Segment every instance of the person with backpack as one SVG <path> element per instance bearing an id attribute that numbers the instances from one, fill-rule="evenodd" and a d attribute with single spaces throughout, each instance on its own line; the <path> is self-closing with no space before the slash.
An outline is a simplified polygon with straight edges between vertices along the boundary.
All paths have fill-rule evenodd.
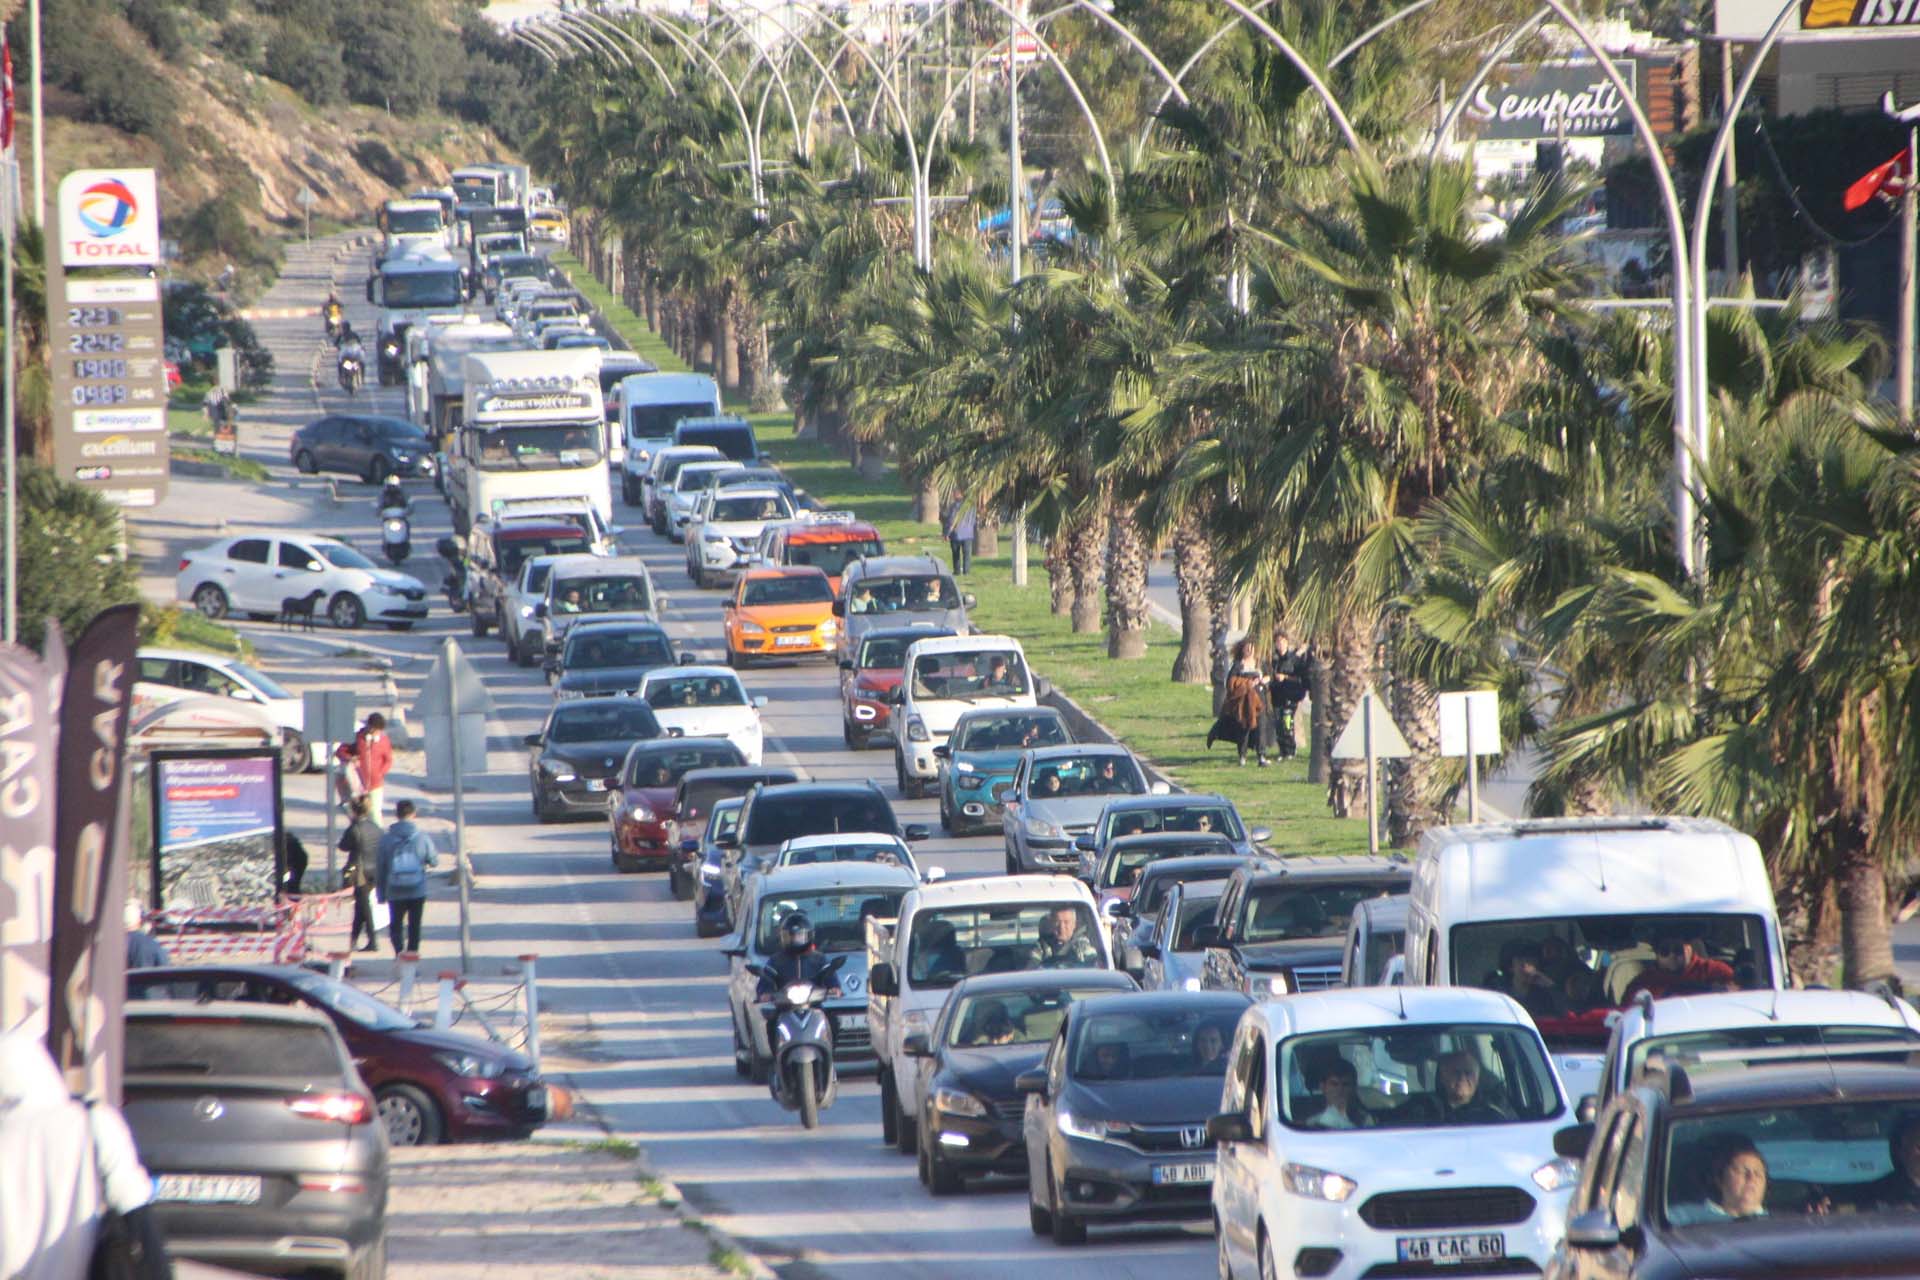
<path id="1" fill-rule="evenodd" d="M 378 898 L 389 905 L 391 917 L 391 939 L 397 955 L 418 952 L 421 926 L 427 892 L 427 871 L 437 864 L 436 854 L 430 837 L 413 823 L 416 808 L 412 800 L 402 800 L 395 807 L 396 821 L 386 830 L 379 843 L 377 873 Z"/>

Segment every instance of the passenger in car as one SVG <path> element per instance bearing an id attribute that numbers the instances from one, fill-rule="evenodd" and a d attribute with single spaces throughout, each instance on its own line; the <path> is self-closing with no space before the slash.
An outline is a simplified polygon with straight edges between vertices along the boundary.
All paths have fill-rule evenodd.
<path id="1" fill-rule="evenodd" d="M 1091 1061 L 1085 1064 L 1081 1077 L 1090 1080 L 1119 1080 L 1127 1078 L 1129 1074 L 1128 1050 L 1126 1045 L 1118 1042 L 1103 1042 L 1095 1046 Z"/>
<path id="2" fill-rule="evenodd" d="M 1561 990 L 1543 968 L 1543 952 L 1540 946 L 1531 942 L 1521 941 L 1507 944 L 1503 958 L 1503 989 L 1526 1009 L 1530 1016 L 1537 1018 L 1555 1018 L 1565 1016 L 1567 1009 Z"/>
<path id="3" fill-rule="evenodd" d="M 1627 987 L 1622 1003 L 1630 1002 L 1643 990 L 1657 998 L 1668 995 L 1693 994 L 1734 989 L 1735 975 L 1732 966 L 1697 951 L 1693 942 L 1679 931 L 1664 931 L 1656 936 L 1654 944 L 1654 966 L 1641 971 Z"/>
<path id="4" fill-rule="evenodd" d="M 1908 1115 L 1895 1126 L 1889 1140 L 1892 1169 L 1879 1179 L 1851 1189 L 1850 1202 L 1861 1211 L 1920 1211 L 1920 1115 Z"/>
<path id="5" fill-rule="evenodd" d="M 998 1001 L 983 1001 L 975 1012 L 972 1031 L 966 1042 L 970 1045 L 1003 1045 L 1012 1043 L 1016 1036 L 1016 1029 L 1011 1017 L 1002 1003 Z"/>
<path id="6" fill-rule="evenodd" d="M 1226 1057 L 1226 1038 L 1219 1026 L 1204 1023 L 1195 1033 L 1193 1051 L 1195 1070 L 1201 1073 L 1215 1073 L 1223 1070 Z"/>
<path id="7" fill-rule="evenodd" d="M 1358 1101 L 1357 1071 L 1350 1062 L 1336 1054 L 1318 1068 L 1317 1077 L 1308 1082 L 1319 1096 L 1318 1100 L 1305 1103 L 1302 1127 L 1322 1129 L 1352 1129 L 1372 1126 L 1373 1121 Z"/>
<path id="8" fill-rule="evenodd" d="M 1766 1216 L 1768 1211 L 1764 1203 L 1768 1186 L 1769 1172 L 1764 1158 L 1749 1138 L 1735 1135 L 1723 1139 L 1707 1153 L 1706 1198 L 1670 1206 L 1668 1217 L 1672 1224 L 1678 1226 L 1695 1225 Z"/>
<path id="9" fill-rule="evenodd" d="M 1478 1058 L 1470 1051 L 1462 1049 L 1444 1054 L 1439 1058 L 1437 1076 L 1437 1096 L 1441 1121 L 1445 1123 L 1475 1124 L 1505 1121 L 1513 1118 L 1511 1111 L 1494 1097 L 1490 1088 L 1483 1094 L 1482 1068 Z"/>

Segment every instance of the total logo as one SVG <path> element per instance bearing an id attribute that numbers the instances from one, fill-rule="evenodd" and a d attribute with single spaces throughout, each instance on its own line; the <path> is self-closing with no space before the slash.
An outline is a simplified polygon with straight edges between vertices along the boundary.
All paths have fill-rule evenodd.
<path id="1" fill-rule="evenodd" d="M 159 260 L 159 223 L 156 179 L 153 170 L 83 170 L 68 174 L 59 187 L 59 217 L 62 257 L 64 265 L 121 265 L 156 264 Z"/>
<path id="2" fill-rule="evenodd" d="M 120 236 L 139 220 L 140 212 L 136 197 L 123 181 L 114 178 L 92 184 L 81 192 L 76 206 L 77 216 L 85 230 L 98 240 Z"/>

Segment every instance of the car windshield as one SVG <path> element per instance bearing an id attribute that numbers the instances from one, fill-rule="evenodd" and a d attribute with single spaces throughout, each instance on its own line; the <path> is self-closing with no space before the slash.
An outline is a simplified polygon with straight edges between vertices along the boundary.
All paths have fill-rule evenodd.
<path id="1" fill-rule="evenodd" d="M 1122 809 L 1108 814 L 1103 838 L 1108 841 L 1130 835 L 1167 832 L 1223 834 L 1232 841 L 1244 838 L 1244 830 L 1233 807 L 1220 801 Z"/>
<path id="2" fill-rule="evenodd" d="M 1281 882 L 1257 886 L 1248 894 L 1242 909 L 1244 940 L 1250 943 L 1281 941 L 1343 934 L 1357 904 L 1365 899 L 1405 891 L 1406 885 L 1376 882 L 1322 884 Z"/>
<path id="3" fill-rule="evenodd" d="M 692 463 L 713 459 L 714 454 L 710 451 L 684 456 L 664 458 L 661 464 L 661 473 L 658 479 L 660 487 L 671 488 L 675 482 L 681 470 Z"/>
<path id="4" fill-rule="evenodd" d="M 1281 1121 L 1293 1129 L 1336 1130 L 1363 1128 L 1421 1129 L 1540 1121 L 1560 1112 L 1561 1104 L 1549 1063 L 1534 1030 L 1517 1026 L 1406 1024 L 1299 1036 L 1283 1041 L 1278 1053 Z"/>
<path id="5" fill-rule="evenodd" d="M 1144 876 L 1144 887 L 1137 891 L 1133 905 L 1136 916 L 1152 916 L 1159 912 L 1171 887 L 1177 883 L 1193 883 L 1219 881 L 1228 878 L 1234 869 L 1230 864 L 1191 872 L 1183 869 L 1178 876 L 1171 874 Z"/>
<path id="6" fill-rule="evenodd" d="M 777 845 L 805 836 L 847 833 L 893 832 L 897 823 L 888 801 L 876 789 L 847 792 L 804 793 L 804 798 L 792 795 L 764 798 L 754 806 L 745 842 L 757 846 Z"/>
<path id="7" fill-rule="evenodd" d="M 561 666 L 568 670 L 587 670 L 671 665 L 673 661 L 670 643 L 664 633 L 650 628 L 627 630 L 600 627 L 569 635 Z"/>
<path id="8" fill-rule="evenodd" d="M 948 1025 L 946 1043 L 955 1047 L 979 1047 L 1046 1044 L 1054 1038 L 1074 999 L 1114 994 L 1114 987 L 1080 989 L 1063 988 L 1009 991 L 965 997 L 954 1011 Z"/>
<path id="9" fill-rule="evenodd" d="M 952 750 L 978 752 L 1020 750 L 1048 746 L 1069 745 L 1072 740 L 1059 716 L 1050 712 L 1012 712 L 1005 714 L 972 714 L 956 728 L 951 745 Z"/>
<path id="10" fill-rule="evenodd" d="M 824 576 L 807 574 L 802 575 L 750 578 L 743 584 L 741 603 L 746 606 L 830 603 L 832 598 L 829 585 Z"/>
<path id="11" fill-rule="evenodd" d="M 1920 1045 L 1920 1034 L 1906 1027 L 1846 1026 L 1786 1026 L 1770 1023 L 1758 1026 L 1734 1027 L 1646 1037 L 1631 1044 L 1626 1056 L 1626 1079 L 1635 1079 L 1653 1054 L 1663 1055 L 1671 1063 L 1683 1066 L 1691 1076 L 1743 1070 L 1781 1052 L 1823 1046 L 1843 1051 L 1848 1046 L 1904 1042 Z M 1873 1060 L 1876 1055 L 1843 1055 L 1846 1061 Z M 1698 1055 L 1712 1055 L 1703 1062 Z"/>
<path id="12" fill-rule="evenodd" d="M 315 1003 L 333 1011 L 367 1028 L 380 1031 L 410 1029 L 414 1026 L 412 1020 L 393 1008 L 348 984 L 317 974 L 303 972 L 289 977 L 289 983 Z"/>
<path id="13" fill-rule="evenodd" d="M 681 468 L 676 478 L 675 487 L 677 494 L 691 494 L 708 487 L 708 480 L 718 471 L 729 469 L 733 464 L 706 462 L 690 464 Z"/>
<path id="14" fill-rule="evenodd" d="M 1237 1014 L 1214 1009 L 1168 1008 L 1093 1013 L 1091 1007 L 1079 1026 L 1072 1058 L 1072 1076 L 1083 1081 L 1137 1081 L 1193 1076 L 1223 1078 L 1230 1058 L 1226 1050 L 1233 1037 Z"/>
<path id="15" fill-rule="evenodd" d="M 914 868 L 911 856 L 906 854 L 902 846 L 892 841 L 852 841 L 848 842 L 786 849 L 781 857 L 780 865 L 803 865 L 846 862 L 877 863 Z"/>
<path id="16" fill-rule="evenodd" d="M 373 570 L 378 568 L 371 560 L 348 545 L 336 543 L 316 543 L 315 547 L 325 559 L 338 568 L 346 569 Z"/>
<path id="17" fill-rule="evenodd" d="M 1801 1102 L 1675 1120 L 1667 1130 L 1665 1150 L 1658 1155 L 1665 1168 L 1665 1219 L 1674 1226 L 1710 1225 L 1720 1231 L 1739 1231 L 1741 1222 L 1764 1226 L 1767 1219 L 1820 1217 L 1839 1231 L 1846 1217 L 1898 1213 L 1911 1223 L 1920 1211 L 1920 1093 L 1909 1099 L 1821 1103 Z"/>
<path id="18" fill-rule="evenodd" d="M 644 788 L 665 788 L 675 786 L 684 774 L 694 769 L 743 766 L 747 763 L 743 754 L 730 743 L 706 743 L 696 745 L 662 746 L 636 751 L 632 756 L 627 774 L 627 785 Z"/>
<path id="19" fill-rule="evenodd" d="M 792 512 L 781 495 L 751 495 L 747 496 L 719 496 L 714 502 L 708 516 L 710 520 L 724 522 L 762 521 L 788 518 Z"/>
<path id="20" fill-rule="evenodd" d="M 650 706 L 656 709 L 707 707 L 738 707 L 748 705 L 747 698 L 737 676 L 707 675 L 666 677 L 648 682 L 643 695 Z"/>
<path id="21" fill-rule="evenodd" d="M 548 423 L 519 426 L 492 426 L 477 431 L 477 466 L 484 471 L 544 470 L 590 467 L 600 461 L 600 431 L 595 423 Z"/>
<path id="22" fill-rule="evenodd" d="M 386 210 L 384 215 L 387 231 L 397 234 L 417 234 L 438 232 L 441 228 L 441 210 L 436 207 L 431 209 Z"/>
<path id="23" fill-rule="evenodd" d="M 628 412 L 628 436 L 638 439 L 654 439 L 671 438 L 676 423 L 682 418 L 708 416 L 715 412 L 715 404 L 710 400 L 705 401 L 662 403 L 644 403 L 632 405 Z"/>
<path id="24" fill-rule="evenodd" d="M 251 684 L 269 699 L 291 699 L 293 695 L 264 673 L 244 663 L 234 662 L 228 664 L 229 670 Z"/>
<path id="25" fill-rule="evenodd" d="M 562 706 L 555 711 L 548 733 L 549 742 L 572 743 L 594 741 L 637 740 L 660 737 L 661 731 L 658 722 L 646 707 L 629 702 L 610 703 L 602 700 L 590 700 Z"/>
<path id="26" fill-rule="evenodd" d="M 1610 1030 L 1606 1014 L 1633 1001 L 1642 990 L 1656 997 L 1772 988 L 1771 947 L 1762 917 L 1755 915 L 1711 914 L 1648 913 L 1478 922 L 1453 926 L 1450 938 L 1454 983 L 1510 993 L 1526 1007 L 1553 1049 L 1605 1046 Z"/>
<path id="27" fill-rule="evenodd" d="M 904 665 L 906 652 L 911 643 L 941 633 L 928 631 L 912 635 L 870 635 L 864 638 L 857 663 L 858 669 L 900 670 Z"/>
<path id="28" fill-rule="evenodd" d="M 509 576 L 515 574 L 527 558 L 544 555 L 583 554 L 591 551 L 591 540 L 583 533 L 558 533 L 547 536 L 498 539 L 496 547 L 502 572 Z M 543 589 L 552 568 L 551 564 L 542 568 L 539 589 Z"/>
<path id="29" fill-rule="evenodd" d="M 811 923 L 815 947 L 824 952 L 854 952 L 866 949 L 866 919 L 871 918 L 887 919 L 896 916 L 904 888 L 892 887 L 850 887 L 819 891 L 769 894 L 760 900 L 756 932 L 759 953 L 770 954 L 779 949 L 778 928 L 780 921 L 796 910 L 804 913 Z"/>
<path id="30" fill-rule="evenodd" d="M 923 653 L 914 659 L 911 691 L 918 698 L 968 701 L 983 698 L 1026 695 L 1032 691 L 1023 658 L 1018 651 L 996 648 Z"/>
<path id="31" fill-rule="evenodd" d="M 863 579 L 853 586 L 849 594 L 848 610 L 851 615 L 880 614 L 910 611 L 949 611 L 960 609 L 959 591 L 949 576 L 913 576 Z"/>
<path id="32" fill-rule="evenodd" d="M 1189 898 L 1183 895 L 1180 904 L 1179 919 L 1174 923 L 1172 951 L 1196 951 L 1201 949 L 1195 935 L 1197 930 L 1215 920 L 1220 895 L 1216 892 Z"/>
<path id="33" fill-rule="evenodd" d="M 639 575 L 608 575 L 579 578 L 562 578 L 553 584 L 553 612 L 564 615 L 606 613 L 645 613 L 651 610 L 652 602 L 647 578 Z"/>
<path id="34" fill-rule="evenodd" d="M 829 576 L 839 576 L 852 561 L 885 553 L 883 545 L 877 538 L 856 538 L 844 540 L 790 540 L 785 551 L 785 562 L 791 566 L 809 566 L 819 568 Z"/>
<path id="35" fill-rule="evenodd" d="M 464 299 L 458 269 L 450 269 L 444 272 L 398 272 L 382 275 L 383 306 L 393 309 L 458 306 Z"/>
<path id="36" fill-rule="evenodd" d="M 1195 851 L 1191 844 L 1172 842 L 1142 842 L 1115 851 L 1106 859 L 1098 887 L 1111 888 L 1131 886 L 1137 883 L 1144 868 L 1157 861 L 1169 858 L 1192 855 Z"/>
<path id="37" fill-rule="evenodd" d="M 1147 787 L 1138 767 L 1128 755 L 1101 754 L 1075 757 L 1048 756 L 1034 761 L 1027 791 L 1030 799 L 1040 801 L 1048 799 L 1105 795 L 1136 795 L 1146 793 Z"/>
<path id="38" fill-rule="evenodd" d="M 907 964 L 914 987 L 948 987 L 965 978 L 982 973 L 1019 972 L 1037 968 L 1104 968 L 1097 946 L 1092 944 L 1095 926 L 1092 915 L 1084 904 L 1069 901 L 987 904 L 920 911 L 913 916 Z"/>

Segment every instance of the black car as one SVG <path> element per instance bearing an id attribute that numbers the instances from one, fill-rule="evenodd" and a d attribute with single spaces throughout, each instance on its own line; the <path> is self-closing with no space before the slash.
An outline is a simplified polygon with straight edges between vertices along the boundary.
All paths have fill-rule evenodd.
<path id="1" fill-rule="evenodd" d="M 1236 854 L 1199 854 L 1162 859 L 1151 862 L 1141 870 L 1128 900 L 1115 906 L 1112 911 L 1115 956 L 1119 957 L 1124 946 L 1138 943 L 1141 930 L 1151 933 L 1164 905 L 1168 891 L 1174 884 L 1227 879 L 1249 860 Z"/>
<path id="2" fill-rule="evenodd" d="M 754 788 L 750 793 L 737 830 L 722 838 L 729 855 L 724 872 L 729 904 L 737 908 L 741 886 L 746 876 L 765 867 L 784 842 L 804 836 L 839 833 L 884 833 L 912 842 L 927 839 L 929 832 L 925 824 L 900 825 L 890 804 L 875 782 L 870 781 L 812 782 Z"/>
<path id="3" fill-rule="evenodd" d="M 1592 1125 L 1578 1125 L 1555 1135 L 1559 1156 L 1584 1159 L 1580 1181 L 1569 1205 L 1566 1235 L 1544 1272 L 1550 1280 L 1684 1280 L 1705 1276 L 1735 1280 L 1768 1280 L 1782 1276 L 1913 1276 L 1920 1273 L 1914 1246 L 1920 1238 L 1920 1072 L 1907 1065 L 1909 1044 L 1895 1041 L 1877 1062 L 1862 1061 L 1855 1044 L 1843 1056 L 1716 1072 L 1674 1064 L 1645 1071 L 1634 1088 L 1616 1094 Z M 1696 1055 L 1699 1059 L 1746 1056 L 1735 1050 Z"/>
<path id="4" fill-rule="evenodd" d="M 384 1276 L 389 1157 L 374 1098 L 331 1020 L 313 1009 L 215 1001 L 136 1000 L 125 1006 L 123 1114 L 153 1184 L 156 1219 L 173 1258 L 240 1266 L 322 1268 L 346 1276 Z"/>
<path id="5" fill-rule="evenodd" d="M 1257 859 L 1233 873 L 1221 897 L 1214 924 L 1198 928 L 1194 939 L 1207 950 L 1202 980 L 1205 989 L 1240 991 L 1256 998 L 1326 989 L 1339 985 L 1346 929 L 1356 905 L 1364 899 L 1409 893 L 1412 873 L 1406 861 L 1392 858 L 1298 857 L 1283 860 Z"/>
<path id="6" fill-rule="evenodd" d="M 1132 979 L 1118 972 L 1093 970 L 1033 970 L 971 977 L 953 987 L 928 1034 L 908 1034 L 902 1048 L 910 1055 L 928 1058 L 924 1073 L 927 1081 L 918 1132 L 926 1137 L 918 1143 L 920 1181 L 935 1196 L 958 1191 L 967 1177 L 991 1174 L 1026 1176 L 1027 1153 L 1021 1124 L 1026 1100 L 1013 1085 L 1017 1076 L 1039 1065 L 1074 998 L 1138 991 Z"/>
<path id="7" fill-rule="evenodd" d="M 317 419 L 296 431 L 290 441 L 290 458 L 296 469 L 304 473 L 336 472 L 358 476 L 369 483 L 380 484 L 390 477 L 432 477 L 435 471 L 433 446 L 420 427 L 404 419 L 367 415 L 333 414 Z"/>
<path id="8" fill-rule="evenodd" d="M 744 802 L 743 796 L 717 801 L 709 812 L 706 828 L 699 840 L 692 900 L 696 934 L 701 937 L 714 937 L 730 932 L 733 926 L 725 888 L 724 873 L 726 851 L 718 838 L 735 830 Z"/>
<path id="9" fill-rule="evenodd" d="M 620 696 L 588 699 L 571 699 L 557 703 L 540 730 L 526 736 L 531 804 L 535 818 L 542 823 L 571 815 L 605 816 L 610 794 L 617 790 L 619 771 L 633 742 L 664 736 L 652 709 L 639 697 Z"/>
<path id="10" fill-rule="evenodd" d="M 704 852 L 701 846 L 710 812 L 721 800 L 744 797 L 754 786 L 787 784 L 801 781 L 801 775 L 792 769 L 768 766 L 697 768 L 681 776 L 673 805 L 674 818 L 670 827 L 670 839 L 678 855 L 669 863 L 669 885 L 676 899 L 692 900 L 698 876 L 697 868 Z"/>
<path id="11" fill-rule="evenodd" d="M 1016 1078 L 1016 1089 L 1037 1099 L 1024 1113 L 1023 1129 L 1029 1164 L 1030 1225 L 1035 1234 L 1050 1234 L 1059 1245 L 1085 1242 L 1089 1221 L 1204 1219 L 1210 1215 L 1215 1152 L 1205 1126 L 1218 1107 L 1235 1027 L 1249 1000 L 1236 993 L 1172 992 L 1107 996 L 1073 1003 L 1041 1066 Z"/>
<path id="12" fill-rule="evenodd" d="M 560 651 L 547 661 L 546 672 L 559 700 L 635 694 L 647 672 L 676 663 L 668 634 L 658 623 L 631 621 L 579 623 L 571 627 Z M 682 655 L 680 662 L 691 662 L 691 655 Z"/>

